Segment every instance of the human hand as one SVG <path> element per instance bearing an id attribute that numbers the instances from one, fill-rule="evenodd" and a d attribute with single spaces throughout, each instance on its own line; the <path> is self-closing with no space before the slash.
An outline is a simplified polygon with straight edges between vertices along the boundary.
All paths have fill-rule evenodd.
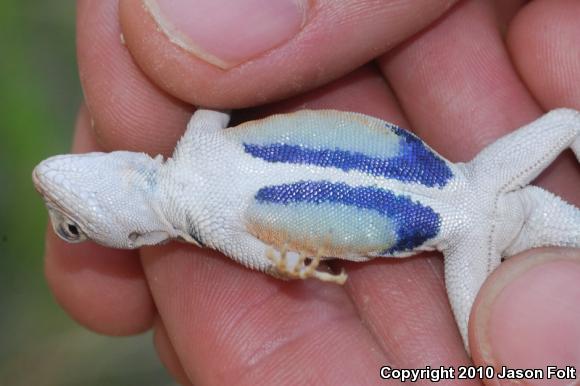
<path id="1" fill-rule="evenodd" d="M 76 151 L 127 149 L 169 154 L 193 109 L 187 102 L 212 107 L 240 107 L 261 104 L 296 94 L 301 96 L 244 113 L 247 117 L 306 107 L 359 111 L 412 128 L 428 143 L 452 161 L 466 161 L 493 139 L 537 117 L 543 109 L 566 106 L 578 108 L 578 91 L 570 86 L 580 79 L 577 57 L 577 26 L 580 8 L 574 1 L 537 1 L 520 11 L 521 1 L 462 2 L 420 34 L 409 39 L 445 10 L 442 1 L 328 3 L 307 11 L 308 19 L 297 38 L 283 41 L 272 32 L 261 44 L 225 46 L 227 59 L 218 61 L 222 67 L 238 61 L 250 49 L 277 41 L 278 47 L 225 71 L 171 44 L 137 0 L 121 0 L 121 13 L 117 14 L 117 1 L 84 1 L 79 2 L 79 62 L 89 115 L 83 108 L 77 126 Z M 268 383 L 286 376 L 294 382 L 376 383 L 380 367 L 413 368 L 466 365 L 471 363 L 464 350 L 445 296 L 441 259 L 434 253 L 398 261 L 382 259 L 366 264 L 345 264 L 350 277 L 344 288 L 315 282 L 280 282 L 239 266 L 213 252 L 175 244 L 143 249 L 139 252 L 110 250 L 92 244 L 66 245 L 48 233 L 46 267 L 48 281 L 62 306 L 78 321 L 93 330 L 112 335 L 132 334 L 154 327 L 159 356 L 180 383 Z M 485 307 L 476 307 L 471 328 L 473 358 L 477 364 L 510 364 L 531 367 L 538 362 L 520 362 L 521 353 L 500 348 L 510 343 Z M 579 174 L 576 159 L 563 157 L 539 180 L 542 185 L 578 205 L 580 201 L 574 183 Z M 554 352 L 578 354 L 573 326 L 566 327 L 568 341 L 547 341 Z M 260 20 L 246 20 L 246 24 L 231 27 L 247 40 Z M 478 299 L 478 305 L 495 298 L 494 275 Z M 567 250 L 572 262 L 559 270 L 578 277 L 578 254 Z M 558 301 L 577 295 L 579 280 L 572 278 Z M 561 365 L 579 358 L 551 356 L 533 360 L 558 360 Z M 557 318 L 542 329 L 543 333 L 575 317 L 570 319 Z M 379 69 L 369 65 L 348 73 L 376 56 Z M 502 309 L 522 303 L 521 298 L 505 300 Z M 532 336 L 520 338 L 534 343 L 540 331 L 522 331 Z M 120 44 L 120 19 L 129 50 Z M 406 39 L 402 47 L 381 56 L 384 51 Z M 537 25 L 558 25 L 557 33 L 548 28 L 538 31 Z M 281 31 L 294 31 L 295 21 Z M 222 32 L 224 45 L 231 31 Z M 511 267 L 524 259 L 513 257 Z M 501 32 L 508 31 L 507 46 Z M 312 92 L 307 91 L 338 79 Z"/>

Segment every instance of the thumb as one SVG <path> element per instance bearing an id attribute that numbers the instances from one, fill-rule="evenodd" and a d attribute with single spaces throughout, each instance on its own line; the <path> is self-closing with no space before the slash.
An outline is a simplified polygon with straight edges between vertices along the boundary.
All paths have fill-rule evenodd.
<path id="1" fill-rule="evenodd" d="M 120 0 L 119 15 L 128 48 L 140 67 L 154 82 L 170 94 L 192 104 L 213 107 L 236 108 L 259 104 L 298 94 L 334 80 L 378 56 L 398 43 L 426 27 L 444 13 L 455 2 L 446 0 L 417 0 L 413 2 L 357 0 L 334 1 L 326 0 L 194 0 Z"/>
<path id="2" fill-rule="evenodd" d="M 469 332 L 473 358 L 476 363 L 494 366 L 500 374 L 503 366 L 520 369 L 541 369 L 544 373 L 542 379 L 527 379 L 526 384 L 545 384 L 550 374 L 548 366 L 556 366 L 561 369 L 571 366 L 580 370 L 580 249 L 543 248 L 533 250 L 509 259 L 492 274 L 481 289 L 472 312 Z M 573 384 L 578 375 L 573 371 L 560 373 L 566 378 L 559 381 L 563 384 Z M 554 373 L 551 380 L 557 379 Z"/>

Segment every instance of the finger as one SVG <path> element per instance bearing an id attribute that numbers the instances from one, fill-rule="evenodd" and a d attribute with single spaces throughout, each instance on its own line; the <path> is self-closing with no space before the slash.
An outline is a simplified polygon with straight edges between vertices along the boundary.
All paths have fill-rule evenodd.
<path id="1" fill-rule="evenodd" d="M 206 250 L 194 250 L 186 246 L 171 246 L 143 250 L 142 256 L 154 297 L 171 343 L 190 382 L 194 384 L 226 383 L 245 384 L 265 384 L 290 374 L 297 383 L 308 383 L 315 379 L 324 379 L 329 382 L 342 380 L 349 384 L 368 383 L 375 378 L 379 364 L 386 361 L 366 330 L 359 322 L 347 297 L 341 288 L 312 282 L 284 282 L 266 277 L 263 273 L 251 272 L 236 264 Z M 357 357 L 357 363 L 347 361 L 346 357 Z M 336 363 L 341 363 L 342 370 L 337 372 Z"/>
<path id="2" fill-rule="evenodd" d="M 513 18 L 525 4 L 526 4 L 527 0 L 492 0 L 493 6 L 498 23 L 499 29 L 503 37 L 507 32 L 508 26 L 509 26 Z"/>
<path id="3" fill-rule="evenodd" d="M 546 110 L 562 107 L 569 107 L 580 109 L 580 88 L 577 83 L 580 78 L 580 52 L 578 48 L 580 37 L 580 2 L 573 0 L 537 0 L 532 2 L 520 11 L 510 26 L 508 37 L 508 46 L 513 57 L 514 63 L 533 95 Z"/>
<path id="4" fill-rule="evenodd" d="M 320 88 L 294 98 L 287 99 L 283 101 L 254 108 L 236 111 L 234 119 L 243 122 L 249 120 L 263 118 L 273 114 L 306 109 L 335 109 L 341 111 L 354 111 L 373 116 L 395 123 L 403 123 L 403 117 L 392 94 L 381 75 L 373 65 L 366 65 L 342 78 Z"/>
<path id="5" fill-rule="evenodd" d="M 234 3 L 221 1 L 120 0 L 121 25 L 130 51 L 146 74 L 165 90 L 183 100 L 196 105 L 226 108 L 236 108 L 265 103 L 300 93 L 312 89 L 353 70 L 427 25 L 443 13 L 454 1 L 430 1 L 424 0 L 411 2 L 389 1 L 320 1 L 313 3 L 307 0 L 247 0 Z"/>
<path id="6" fill-rule="evenodd" d="M 448 302 L 443 279 L 443 265 L 440 257 L 433 253 L 429 253 L 401 260 L 376 260 L 369 264 L 358 264 L 350 263 L 346 265 L 349 276 L 348 289 L 362 319 L 372 332 L 380 346 L 388 353 L 396 357 L 397 366 L 408 368 L 469 365 L 470 361 L 464 349 Z"/>
<path id="7" fill-rule="evenodd" d="M 89 242 L 78 244 L 69 244 L 59 239 L 49 226 L 46 239 L 45 272 L 49 285 L 59 303 L 75 320 L 94 331 L 110 335 L 127 335 L 139 333 L 150 328 L 155 310 L 143 273 L 138 256 L 135 252 L 108 249 Z M 74 150 L 83 152 L 95 149 L 96 145 L 90 133 L 88 116 L 85 109 L 81 109 L 77 123 L 77 133 L 75 137 Z"/>
<path id="8" fill-rule="evenodd" d="M 501 367 L 546 369 L 550 366 L 557 366 L 562 369 L 571 366 L 580 367 L 580 332 L 578 300 L 580 296 L 580 249 L 548 249 L 533 250 L 511 258 L 503 264 L 491 275 L 478 295 L 472 314 L 471 342 L 476 343 L 471 347 L 476 362 L 494 365 L 499 372 Z M 545 384 L 545 377 L 538 381 L 538 384 Z"/>
<path id="9" fill-rule="evenodd" d="M 121 32 L 118 20 L 118 2 L 114 0 L 99 1 L 79 0 L 77 19 L 77 54 L 79 65 L 79 73 L 87 105 L 94 123 L 96 136 L 100 144 L 107 150 L 124 150 L 143 151 L 153 154 L 161 153 L 168 155 L 181 134 L 193 108 L 163 92 L 146 78 L 133 62 L 126 48 L 121 42 Z"/>
<path id="10" fill-rule="evenodd" d="M 172 345 L 164 325 L 160 318 L 156 318 L 154 325 L 154 344 L 158 355 L 165 368 L 169 371 L 171 375 L 178 384 L 183 386 L 192 385 L 187 376 Z"/>
<path id="11" fill-rule="evenodd" d="M 173 145 L 182 133 L 189 114 L 190 108 L 162 91 L 147 79 L 135 65 L 126 48 L 122 45 L 118 16 L 118 0 L 100 1 L 78 0 L 78 48 L 79 70 L 87 104 L 95 121 L 96 130 L 100 142 L 107 150 L 122 149 L 146 151 L 151 154 L 157 153 L 170 154 Z M 179 64 L 175 56 L 162 58 L 152 51 L 149 59 L 160 59 L 167 65 L 155 80 L 157 85 L 166 89 L 169 82 L 184 83 L 188 94 L 194 93 L 201 105 L 210 106 L 210 90 L 191 83 L 194 69 L 205 69 L 195 78 L 195 82 L 208 84 L 221 100 L 221 104 L 231 108 L 241 104 L 234 100 L 234 94 L 241 92 L 247 93 L 245 105 L 260 103 L 272 98 L 265 93 L 284 94 L 297 93 L 306 88 L 312 88 L 330 78 L 327 72 L 338 73 L 332 65 L 326 66 L 324 73 L 319 74 L 322 67 L 311 59 L 293 54 L 277 61 L 292 68 L 314 67 L 302 76 L 306 79 L 300 81 L 290 73 L 280 77 L 281 69 L 266 62 L 252 72 L 256 74 L 268 74 L 269 79 L 260 80 L 259 84 L 242 74 L 226 82 L 216 83 L 226 75 L 203 62 L 188 56 L 185 70 L 171 65 L 172 61 Z M 423 1 L 413 5 L 412 9 L 392 7 L 383 11 L 389 17 L 380 24 L 394 29 L 388 33 L 390 45 L 436 18 L 450 2 L 439 0 L 435 2 Z M 143 38 L 145 45 L 159 37 L 157 32 L 136 28 L 137 33 L 152 33 Z M 315 52 L 320 48 L 305 41 L 293 50 L 306 48 Z M 125 27 L 131 31 L 142 22 L 124 21 Z M 359 19 L 368 13 L 375 13 L 371 7 L 361 7 L 365 12 L 357 11 Z M 138 6 L 134 12 L 126 11 L 133 18 L 143 11 Z M 331 33 L 314 30 L 320 40 Z M 340 33 L 351 35 L 349 27 L 345 24 Z M 357 58 L 357 63 L 342 67 L 355 68 L 363 59 Z M 341 62 L 353 56 L 349 54 L 345 56 L 340 55 Z M 164 41 L 163 47 L 173 47 L 168 41 Z M 369 41 L 356 47 L 370 47 Z M 414 12 L 414 7 L 422 7 L 420 12 Z M 373 45 L 375 56 L 378 43 Z M 384 22 L 390 18 L 395 20 L 391 23 Z M 129 30 L 127 40 L 133 35 Z M 185 100 L 195 100 L 181 96 Z M 145 51 L 153 48 L 144 47 Z"/>
<path id="12" fill-rule="evenodd" d="M 580 2 L 559 0 L 555 1 L 533 1 L 519 13 L 510 27 L 508 37 L 508 45 L 517 69 L 531 92 L 544 109 L 551 109 L 559 107 L 571 107 L 580 110 L 580 89 L 578 85 L 580 81 L 580 52 L 578 48 L 580 41 Z M 550 190 L 562 195 L 570 202 L 580 206 L 580 195 L 577 188 L 577 182 L 580 175 L 580 168 L 574 155 L 569 152 L 562 158 L 558 169 L 551 172 L 549 178 L 540 179 L 540 183 Z"/>

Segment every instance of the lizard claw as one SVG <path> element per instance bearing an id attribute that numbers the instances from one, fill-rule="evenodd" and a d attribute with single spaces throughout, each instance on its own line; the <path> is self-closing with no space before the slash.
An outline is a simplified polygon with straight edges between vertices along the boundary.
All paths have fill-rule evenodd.
<path id="1" fill-rule="evenodd" d="M 319 250 L 309 263 L 306 263 L 307 255 L 303 252 L 299 252 L 297 259 L 293 258 L 289 255 L 287 245 L 283 245 L 278 255 L 273 248 L 268 249 L 265 256 L 274 264 L 274 274 L 282 278 L 293 279 L 301 279 L 314 278 L 326 282 L 336 283 L 341 285 L 345 283 L 347 275 L 343 268 L 339 274 L 335 274 L 316 270 L 320 264 L 323 255 L 323 251 Z"/>

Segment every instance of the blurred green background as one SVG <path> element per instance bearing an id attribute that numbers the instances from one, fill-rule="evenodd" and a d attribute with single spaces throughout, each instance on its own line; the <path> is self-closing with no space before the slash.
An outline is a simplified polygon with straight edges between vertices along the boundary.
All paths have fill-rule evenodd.
<path id="1" fill-rule="evenodd" d="M 75 7 L 72 1 L 56 0 L 43 2 L 30 0 L 7 0 L 0 2 L 0 265 L 0 385 L 167 385 L 172 383 L 155 356 L 150 334 L 128 338 L 109 338 L 92 333 L 75 324 L 58 306 L 48 290 L 43 274 L 43 241 L 47 216 L 42 203 L 31 185 L 30 173 L 35 164 L 48 156 L 68 151 L 76 112 L 81 100 L 81 93 L 75 61 Z"/>

